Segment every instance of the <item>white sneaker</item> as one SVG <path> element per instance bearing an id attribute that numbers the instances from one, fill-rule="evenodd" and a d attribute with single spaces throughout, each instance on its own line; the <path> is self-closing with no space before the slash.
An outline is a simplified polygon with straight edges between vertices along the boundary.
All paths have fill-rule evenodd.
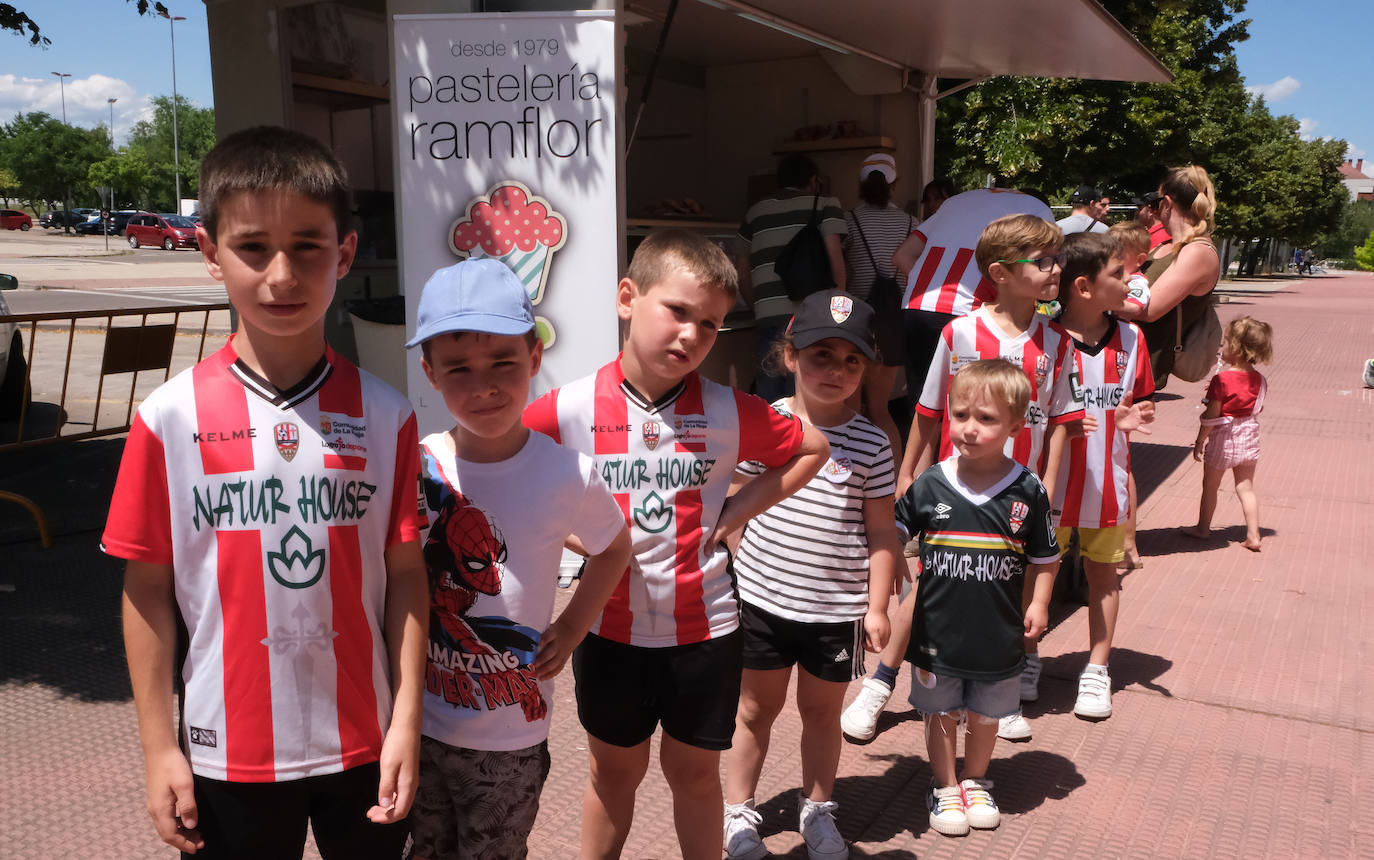
<path id="1" fill-rule="evenodd" d="M 1020 677 L 1020 701 L 1025 702 L 1033 702 L 1038 700 L 1038 682 L 1041 674 L 1042 664 L 1038 654 L 1027 654 L 1025 666 Z"/>
<path id="2" fill-rule="evenodd" d="M 751 800 L 741 804 L 725 804 L 724 813 L 724 838 L 727 857 L 731 860 L 759 860 L 768 854 L 757 829 L 762 820 L 761 814 L 757 812 Z"/>
<path id="3" fill-rule="evenodd" d="M 1000 824 L 1000 812 L 990 792 L 993 785 L 992 780 L 970 778 L 963 781 L 960 786 L 966 818 L 970 827 L 980 829 L 994 829 Z"/>
<path id="4" fill-rule="evenodd" d="M 1020 712 L 1001 718 L 1000 717 L 997 734 L 998 737 L 1007 740 L 1016 741 L 1029 740 L 1032 735 L 1029 723 Z"/>
<path id="5" fill-rule="evenodd" d="M 964 809 L 961 787 L 957 786 L 933 787 L 927 797 L 930 825 L 933 830 L 946 836 L 960 836 L 969 833 L 969 822 Z"/>
<path id="6" fill-rule="evenodd" d="M 1085 719 L 1100 720 L 1110 717 L 1112 712 L 1110 678 L 1106 669 L 1091 668 L 1086 670 L 1080 675 L 1078 693 L 1074 711 L 1075 715 Z"/>
<path id="7" fill-rule="evenodd" d="M 841 727 L 844 734 L 857 740 L 864 741 L 871 740 L 875 735 L 879 716 L 892 695 L 893 689 L 873 678 L 866 678 L 857 697 L 843 712 L 841 718 Z"/>
<path id="8" fill-rule="evenodd" d="M 809 860 L 846 860 L 849 855 L 848 845 L 839 833 L 833 815 L 838 806 L 834 801 L 816 802 L 802 796 L 799 800 L 799 818 L 800 830 L 806 844 Z"/>

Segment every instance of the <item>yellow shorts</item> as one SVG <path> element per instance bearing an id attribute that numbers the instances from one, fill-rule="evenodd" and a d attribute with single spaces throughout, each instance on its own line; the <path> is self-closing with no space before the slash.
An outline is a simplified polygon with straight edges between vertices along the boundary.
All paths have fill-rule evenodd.
<path id="1" fill-rule="evenodd" d="M 1124 560 L 1124 545 L 1125 525 L 1117 525 L 1110 527 L 1077 529 L 1062 527 L 1055 527 L 1056 537 L 1060 547 L 1061 555 L 1067 552 L 1072 531 L 1076 530 L 1079 535 L 1079 550 L 1082 557 L 1094 562 L 1105 564 L 1115 564 Z"/>

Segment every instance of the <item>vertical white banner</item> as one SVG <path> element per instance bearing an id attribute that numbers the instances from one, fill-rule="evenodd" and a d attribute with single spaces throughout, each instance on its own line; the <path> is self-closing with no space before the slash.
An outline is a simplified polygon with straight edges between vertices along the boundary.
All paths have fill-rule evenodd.
<path id="1" fill-rule="evenodd" d="M 434 271 L 469 257 L 489 256 L 508 264 L 526 284 L 546 349 L 534 396 L 594 370 L 615 356 L 618 332 L 614 303 L 620 256 L 618 46 L 614 13 L 601 11 L 393 16 L 392 22 L 394 127 L 400 278 L 407 305 L 408 334 L 414 332 L 416 307 L 424 283 Z M 417 348 L 408 359 L 409 396 L 416 406 L 422 434 L 453 424 L 443 403 L 422 375 Z"/>

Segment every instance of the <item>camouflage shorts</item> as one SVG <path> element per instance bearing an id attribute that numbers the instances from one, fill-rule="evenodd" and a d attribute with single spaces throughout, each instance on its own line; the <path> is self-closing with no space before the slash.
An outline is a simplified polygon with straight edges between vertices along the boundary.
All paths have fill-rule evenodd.
<path id="1" fill-rule="evenodd" d="M 522 750 L 508 751 L 474 750 L 451 746 L 422 735 L 420 753 L 419 784 L 410 817 L 413 837 L 413 857 L 429 860 L 519 860 L 527 856 L 527 839 L 536 819 L 540 794 L 551 767 L 547 741 Z"/>

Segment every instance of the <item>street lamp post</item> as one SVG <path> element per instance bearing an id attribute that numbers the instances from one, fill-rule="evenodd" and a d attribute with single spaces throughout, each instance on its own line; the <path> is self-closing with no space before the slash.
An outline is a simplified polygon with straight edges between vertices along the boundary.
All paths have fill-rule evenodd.
<path id="1" fill-rule="evenodd" d="M 59 78 L 62 108 L 62 120 L 64 125 L 68 124 L 65 112 L 65 78 L 73 75 L 66 73 L 51 72 L 51 74 Z M 64 232 L 70 234 L 72 231 L 70 189 L 68 188 L 66 193 L 64 219 Z"/>
<path id="2" fill-rule="evenodd" d="M 107 103 L 109 106 L 110 117 L 109 130 L 110 135 L 112 152 L 116 150 L 114 138 L 113 115 L 113 104 L 117 102 L 118 98 L 107 98 Z"/>
<path id="3" fill-rule="evenodd" d="M 173 98 L 172 103 L 173 120 L 175 191 L 174 210 L 180 215 L 180 188 L 178 132 L 177 125 L 177 105 L 174 22 L 187 20 L 182 16 L 173 16 L 165 10 L 158 14 L 169 20 L 169 30 L 171 34 Z"/>
<path id="4" fill-rule="evenodd" d="M 65 111 L 65 78 L 72 76 L 70 73 L 65 73 L 51 72 L 51 74 L 59 78 L 62 102 L 62 110 L 63 124 L 65 125 L 67 122 Z"/>

